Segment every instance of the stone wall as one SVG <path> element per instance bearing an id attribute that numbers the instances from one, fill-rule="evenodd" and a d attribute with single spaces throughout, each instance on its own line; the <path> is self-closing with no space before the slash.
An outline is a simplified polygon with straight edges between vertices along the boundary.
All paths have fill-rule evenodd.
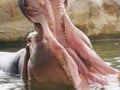
<path id="1" fill-rule="evenodd" d="M 86 34 L 89 36 L 107 35 L 116 35 L 120 36 L 120 0 L 68 0 L 68 4 L 67 11 L 73 23 L 81 30 Z M 18 41 L 25 40 L 29 32 L 33 31 L 33 25 L 23 16 L 18 7 L 17 0 L 0 0 L 0 41 L 6 41 L 4 42 L 11 41 Z"/>
<path id="2" fill-rule="evenodd" d="M 120 34 L 120 0 L 68 0 L 69 2 L 68 6 L 67 11 L 74 24 L 89 36 L 94 35 L 92 36 L 103 35 L 113 35 Z"/>
<path id="3" fill-rule="evenodd" d="M 9 42 L 16 41 L 21 41 L 25 40 L 27 35 L 28 35 L 29 32 L 33 31 L 33 27 L 32 23 L 29 22 L 22 14 L 18 7 L 18 5 L 17 0 L 0 0 L 0 41 L 8 42 L 11 41 Z"/>

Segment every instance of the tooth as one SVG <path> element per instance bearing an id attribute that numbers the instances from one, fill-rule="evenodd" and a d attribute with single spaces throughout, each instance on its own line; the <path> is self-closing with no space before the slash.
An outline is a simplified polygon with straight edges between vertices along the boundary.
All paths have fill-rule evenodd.
<path id="1" fill-rule="evenodd" d="M 46 4 L 44 3 L 46 2 L 42 1 L 39 3 L 40 7 L 42 7 Z"/>
<path id="2" fill-rule="evenodd" d="M 26 10 L 27 9 L 28 10 L 32 10 L 33 8 L 31 6 L 27 6 Z"/>

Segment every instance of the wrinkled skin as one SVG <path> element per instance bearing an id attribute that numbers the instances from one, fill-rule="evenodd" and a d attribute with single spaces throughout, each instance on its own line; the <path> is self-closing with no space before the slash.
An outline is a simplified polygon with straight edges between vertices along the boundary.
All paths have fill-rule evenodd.
<path id="1" fill-rule="evenodd" d="M 32 86 L 33 85 L 48 85 L 45 83 L 53 83 L 53 84 L 57 83 L 58 86 L 61 82 L 67 85 L 73 85 L 73 87 L 77 90 L 83 90 L 82 88 L 88 87 L 85 85 L 88 85 L 92 83 L 98 83 L 102 85 L 108 84 L 104 77 L 110 74 L 116 74 L 119 72 L 117 71 L 111 67 L 106 65 L 102 59 L 97 55 L 92 46 L 90 41 L 87 36 L 74 26 L 70 20 L 65 10 L 65 8 L 67 5 L 67 0 L 19 0 L 19 5 L 21 10 L 26 17 L 33 23 L 34 23 L 35 29 L 36 31 L 32 33 L 28 36 L 28 43 L 26 52 L 23 65 L 22 68 L 22 77 L 25 82 Z M 68 88 L 64 90 L 69 90 Z M 29 56 L 30 53 L 30 58 Z"/>

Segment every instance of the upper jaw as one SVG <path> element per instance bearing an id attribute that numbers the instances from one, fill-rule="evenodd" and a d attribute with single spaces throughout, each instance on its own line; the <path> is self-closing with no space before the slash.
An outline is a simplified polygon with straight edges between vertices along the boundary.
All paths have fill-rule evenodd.
<path id="1" fill-rule="evenodd" d="M 41 24 L 41 22 L 40 22 L 42 17 L 40 16 L 43 15 L 44 15 L 46 19 L 48 24 L 49 24 L 50 29 L 52 29 L 54 31 L 58 25 L 56 26 L 57 23 L 61 23 L 57 20 L 60 20 L 62 16 L 60 15 L 64 13 L 62 13 L 62 8 L 64 8 L 64 1 L 66 5 L 66 0 L 19 0 L 19 6 L 23 14 L 33 23 L 39 23 Z"/>

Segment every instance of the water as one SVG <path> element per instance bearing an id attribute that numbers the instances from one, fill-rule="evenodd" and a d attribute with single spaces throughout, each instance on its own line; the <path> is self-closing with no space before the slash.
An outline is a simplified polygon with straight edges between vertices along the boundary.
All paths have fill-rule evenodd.
<path id="1" fill-rule="evenodd" d="M 120 70 L 120 40 L 100 40 L 98 41 L 93 41 L 92 43 L 94 48 L 100 57 L 106 62 L 107 62 L 107 64 L 119 70 Z"/>
<path id="2" fill-rule="evenodd" d="M 92 41 L 93 46 L 96 51 L 105 62 L 109 65 L 119 70 L 120 70 L 120 40 L 98 40 L 96 41 Z M 14 77 L 10 76 L 9 73 L 6 73 L 0 70 L 0 90 L 25 90 L 24 88 L 24 84 L 23 84 L 21 79 L 17 75 Z M 20 42 L 16 42 L 18 43 L 8 43 L 10 44 L 6 43 L 7 44 L 0 43 L 0 52 L 15 52 L 24 47 L 25 47 L 25 44 Z M 100 89 L 103 90 L 120 90 L 118 80 L 117 82 L 116 76 L 111 76 L 111 75 L 108 77 L 107 78 L 109 81 L 109 85 L 104 86 L 105 89 Z M 89 87 L 94 87 L 94 89 L 93 88 L 89 90 L 99 90 L 98 88 L 100 87 L 100 88 L 102 87 L 98 85 L 94 85 L 94 84 L 91 86 Z"/>
<path id="3" fill-rule="evenodd" d="M 4 72 L 1 70 L 0 71 L 0 90 L 26 90 L 24 88 L 24 84 L 20 78 L 19 75 L 12 76 L 8 73 Z M 0 43 L 0 55 L 2 53 L 2 56 L 4 56 L 4 53 L 3 52 L 8 52 L 6 56 L 7 57 L 9 57 L 10 54 L 12 54 L 25 46 L 26 45 L 22 42 L 18 42 L 14 43 L 8 43 L 10 44 L 6 43 Z"/>
<path id="4" fill-rule="evenodd" d="M 8 43 L 4 43 L 0 42 L 0 51 L 11 52 L 15 52 L 22 48 L 24 48 L 26 44 L 26 42 L 22 42 Z"/>
<path id="5" fill-rule="evenodd" d="M 17 76 L 12 77 L 14 76 L 12 76 L 8 73 L 6 73 L 1 70 L 0 71 L 0 90 L 26 90 L 24 88 L 24 84 L 21 79 Z"/>

